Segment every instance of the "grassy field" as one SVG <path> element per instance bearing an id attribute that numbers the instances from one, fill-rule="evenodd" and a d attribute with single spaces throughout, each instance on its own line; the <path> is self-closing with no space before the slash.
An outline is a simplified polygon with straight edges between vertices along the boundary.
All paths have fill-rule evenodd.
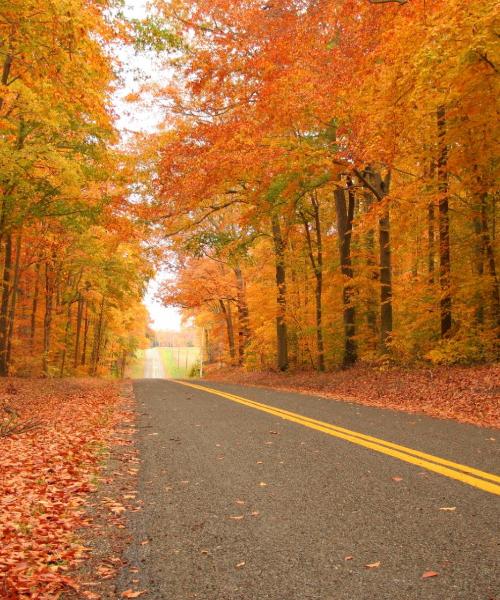
<path id="1" fill-rule="evenodd" d="M 197 347 L 164 347 L 158 349 L 160 353 L 164 368 L 166 377 L 177 378 L 186 378 L 190 376 L 193 367 L 199 362 L 200 354 L 200 349 Z"/>

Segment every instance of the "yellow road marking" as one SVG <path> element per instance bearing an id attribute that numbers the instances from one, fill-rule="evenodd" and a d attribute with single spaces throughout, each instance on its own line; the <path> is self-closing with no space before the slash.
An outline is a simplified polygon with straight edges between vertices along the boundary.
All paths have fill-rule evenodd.
<path id="1" fill-rule="evenodd" d="M 500 482 L 499 476 L 457 463 L 410 448 L 317 420 L 289 411 L 264 404 L 219 390 L 183 381 L 175 380 L 176 383 L 228 399 L 234 402 L 248 406 L 256 409 L 325 433 L 378 452 L 418 466 L 494 494 L 500 495 L 500 486 L 493 482 Z"/>

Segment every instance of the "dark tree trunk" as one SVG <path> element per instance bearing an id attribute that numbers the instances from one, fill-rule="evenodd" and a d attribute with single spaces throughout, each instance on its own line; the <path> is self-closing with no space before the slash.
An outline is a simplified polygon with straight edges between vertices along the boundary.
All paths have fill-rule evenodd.
<path id="1" fill-rule="evenodd" d="M 280 371 L 285 371 L 289 368 L 288 349 L 288 336 L 286 320 L 286 280 L 285 257 L 285 248 L 278 216 L 277 214 L 272 214 L 272 231 L 274 244 L 275 258 L 275 275 L 277 290 L 277 311 L 276 322 L 277 344 L 277 366 Z"/>
<path id="2" fill-rule="evenodd" d="M 475 237 L 474 250 L 474 269 L 480 280 L 484 274 L 484 243 L 482 230 L 481 207 L 480 205 L 475 207 L 475 213 L 473 219 L 473 225 Z M 474 294 L 476 303 L 475 314 L 475 320 L 478 325 L 482 325 L 484 322 L 484 298 L 479 285 Z"/>
<path id="3" fill-rule="evenodd" d="M 378 299 L 370 288 L 367 303 L 366 321 L 371 338 L 369 343 L 374 351 L 377 346 L 377 341 L 379 337 L 379 333 L 377 327 L 377 315 Z M 379 279 L 379 275 L 376 265 L 375 254 L 375 234 L 374 230 L 371 226 L 365 235 L 366 259 L 366 263 L 369 270 L 371 280 L 375 282 Z M 367 213 L 371 210 L 373 197 L 372 192 L 366 192 L 364 196 L 365 204 L 365 212 Z"/>
<path id="4" fill-rule="evenodd" d="M 76 330 L 74 351 L 73 364 L 73 368 L 76 369 L 78 365 L 78 360 L 80 344 L 81 332 L 83 316 L 84 302 L 80 294 L 79 294 L 78 298 L 77 311 Z"/>
<path id="5" fill-rule="evenodd" d="M 448 148 L 446 141 L 446 114 L 444 106 L 440 106 L 437 110 L 438 150 L 437 173 L 438 180 L 439 202 L 438 206 L 439 214 L 439 244 L 440 266 L 440 281 L 441 295 L 440 306 L 441 338 L 446 337 L 450 332 L 452 325 L 451 269 L 449 219 Z"/>
<path id="6" fill-rule="evenodd" d="M 84 330 L 83 335 L 83 345 L 80 365 L 84 366 L 86 365 L 87 353 L 88 338 L 89 330 L 89 313 L 88 302 L 85 302 Z"/>
<path id="7" fill-rule="evenodd" d="M 241 366 L 243 363 L 246 349 L 250 340 L 249 312 L 246 297 L 246 290 L 245 281 L 240 267 L 238 266 L 233 269 L 236 277 L 237 293 L 238 328 L 238 361 Z"/>
<path id="8" fill-rule="evenodd" d="M 388 204 L 384 204 L 390 188 L 391 178 L 391 173 L 389 170 L 383 179 L 380 172 L 369 167 L 362 173 L 355 171 L 356 175 L 360 178 L 364 185 L 373 193 L 379 204 L 382 204 L 379 220 L 379 236 L 380 302 L 380 334 L 381 344 L 384 351 L 389 351 L 389 343 L 392 335 L 393 323 L 392 296 L 392 261 L 390 239 L 390 214 Z"/>
<path id="9" fill-rule="evenodd" d="M 390 219 L 388 206 L 386 206 L 379 220 L 379 237 L 380 259 L 380 281 L 381 303 L 381 343 L 383 348 L 387 351 L 392 334 L 393 325 L 392 302 L 392 263 L 390 239 Z"/>
<path id="10" fill-rule="evenodd" d="M 68 348 L 71 327 L 72 311 L 72 304 L 70 301 L 68 304 L 66 320 L 64 340 L 64 346 L 62 352 L 60 370 L 59 376 L 62 378 L 64 375 L 66 363 L 66 359 Z"/>
<path id="11" fill-rule="evenodd" d="M 35 284 L 33 296 L 32 303 L 30 330 L 30 345 L 31 351 L 33 354 L 35 347 L 36 331 L 37 315 L 39 296 L 40 277 L 41 259 L 36 263 L 35 270 Z"/>
<path id="12" fill-rule="evenodd" d="M 11 289 L 12 251 L 12 236 L 9 232 L 5 237 L 4 265 L 2 283 L 2 292 L 0 304 L 0 376 L 4 377 L 8 376 L 8 364 L 7 360 L 8 344 L 8 315 L 9 301 Z"/>
<path id="13" fill-rule="evenodd" d="M 234 364 L 236 356 L 235 346 L 234 331 L 230 302 L 228 300 L 227 307 L 223 299 L 219 299 L 219 304 L 225 320 L 228 342 L 228 346 L 231 362 L 231 364 Z"/>
<path id="14" fill-rule="evenodd" d="M 433 202 L 430 202 L 428 205 L 428 251 L 428 279 L 430 285 L 434 284 L 435 262 L 435 206 Z"/>
<path id="15" fill-rule="evenodd" d="M 12 344 L 16 311 L 17 299 L 19 288 L 20 264 L 22 237 L 21 231 L 19 232 L 16 243 L 16 254 L 14 272 L 14 277 L 12 289 L 12 295 L 10 303 L 8 331 L 7 338 L 7 369 L 9 370 L 11 362 L 12 348 Z"/>
<path id="16" fill-rule="evenodd" d="M 484 251 L 488 267 L 488 272 L 491 279 L 491 290 L 492 312 L 493 321 L 499 331 L 498 334 L 500 337 L 500 303 L 499 282 L 497 274 L 494 250 L 491 238 L 489 231 L 487 215 L 487 208 L 486 195 L 484 194 L 481 199 L 481 227 Z"/>
<path id="17" fill-rule="evenodd" d="M 337 222 L 338 239 L 341 271 L 344 278 L 343 289 L 343 311 L 344 333 L 344 345 L 343 366 L 347 367 L 353 364 L 357 361 L 357 346 L 355 338 L 355 308 L 352 303 L 352 286 L 353 272 L 351 258 L 352 221 L 354 216 L 355 196 L 350 185 L 347 192 L 347 207 L 346 204 L 346 190 L 338 188 L 334 192 Z"/>
<path id="18" fill-rule="evenodd" d="M 51 337 L 52 314 L 53 306 L 53 297 L 54 291 L 52 269 L 48 261 L 45 264 L 45 308 L 43 334 L 43 346 L 42 367 L 45 375 L 49 375 L 49 356 Z"/>
<path id="19" fill-rule="evenodd" d="M 308 220 L 304 214 L 302 215 L 308 248 L 309 257 L 314 273 L 316 281 L 315 286 L 315 304 L 316 326 L 317 365 L 318 371 L 325 371 L 325 356 L 323 332 L 323 309 L 322 304 L 323 282 L 323 252 L 319 203 L 316 196 L 312 195 L 311 200 L 313 211 L 313 217 L 315 233 L 316 253 L 316 257 L 314 251 L 311 233 Z"/>
<path id="20" fill-rule="evenodd" d="M 101 302 L 98 320 L 94 330 L 94 338 L 92 355 L 91 362 L 91 374 L 95 376 L 97 373 L 98 366 L 100 361 L 101 354 L 101 350 L 104 326 L 103 324 L 104 320 L 105 297 L 103 295 Z"/>

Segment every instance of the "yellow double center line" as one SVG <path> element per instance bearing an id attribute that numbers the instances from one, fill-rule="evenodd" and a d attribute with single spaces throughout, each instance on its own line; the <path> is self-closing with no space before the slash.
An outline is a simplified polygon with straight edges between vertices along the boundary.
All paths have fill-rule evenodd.
<path id="1" fill-rule="evenodd" d="M 199 385 L 176 380 L 176 383 L 222 397 L 235 402 L 310 428 L 392 457 L 451 478 L 493 494 L 500 495 L 500 477 L 468 466 L 457 463 L 410 448 L 314 419 L 289 411 L 264 404 L 222 391 Z"/>

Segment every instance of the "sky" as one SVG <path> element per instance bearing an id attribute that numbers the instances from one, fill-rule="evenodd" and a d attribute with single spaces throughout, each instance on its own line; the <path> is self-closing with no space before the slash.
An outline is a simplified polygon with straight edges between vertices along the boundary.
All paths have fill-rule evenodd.
<path id="1" fill-rule="evenodd" d="M 141 81 L 145 78 L 157 81 L 165 78 L 166 74 L 154 57 L 136 55 L 133 50 L 127 49 L 120 58 L 125 67 L 122 74 L 123 86 L 116 95 L 115 102 L 115 109 L 118 115 L 118 126 L 124 137 L 129 132 L 153 132 L 159 123 L 162 116 L 161 111 L 148 108 L 141 109 L 136 106 L 132 107 L 121 99 L 137 90 Z M 169 273 L 160 271 L 150 283 L 144 302 L 149 312 L 151 319 L 151 326 L 156 330 L 174 330 L 179 331 L 181 327 L 181 318 L 180 311 L 173 307 L 165 307 L 155 299 L 155 295 L 163 279 L 169 277 Z M 147 16 L 146 0 L 126 0 L 126 14 L 132 18 L 142 18 Z"/>

